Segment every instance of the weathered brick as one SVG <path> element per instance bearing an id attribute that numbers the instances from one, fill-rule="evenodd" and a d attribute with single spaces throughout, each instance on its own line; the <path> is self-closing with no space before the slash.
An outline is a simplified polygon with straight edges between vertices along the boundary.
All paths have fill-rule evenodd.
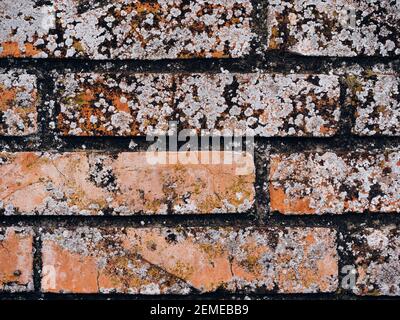
<path id="1" fill-rule="evenodd" d="M 338 259 L 336 249 L 336 231 L 326 228 L 248 228 L 244 229 L 232 228 L 206 228 L 169 229 L 165 228 L 114 229 L 79 228 L 74 230 L 59 229 L 43 234 L 43 245 L 42 258 L 45 271 L 42 280 L 42 290 L 47 292 L 101 293 L 112 292 L 151 294 L 185 294 L 197 292 L 211 292 L 222 289 L 232 292 L 242 291 L 249 292 L 265 292 L 274 291 L 286 293 L 329 292 L 335 291 L 337 287 Z"/>
<path id="2" fill-rule="evenodd" d="M 391 225 L 377 229 L 373 228 L 366 228 L 361 231 L 353 231 L 350 235 L 346 251 L 349 255 L 356 270 L 356 278 L 355 285 L 351 290 L 358 295 L 375 295 L 400 296 L 400 262 L 399 258 L 400 254 L 400 232 L 398 227 Z M 351 281 L 348 281 L 347 285 L 352 285 Z"/>
<path id="3" fill-rule="evenodd" d="M 57 34 L 51 35 L 49 31 L 54 24 L 55 17 L 55 13 L 53 1 L 17 0 L 2 0 L 0 6 L 0 57 L 47 57 L 52 54 L 57 45 Z"/>
<path id="4" fill-rule="evenodd" d="M 400 3 L 396 0 L 376 0 L 368 1 L 338 0 L 334 1 L 324 0 L 274 0 L 269 2 L 268 13 L 268 45 L 269 49 L 287 50 L 304 55 L 315 56 L 354 56 L 358 55 L 373 56 L 392 56 L 400 54 Z"/>
<path id="5" fill-rule="evenodd" d="M 339 82 L 337 76 L 300 74 L 296 75 L 255 73 L 241 74 L 237 73 L 205 74 L 108 74 L 78 73 L 57 76 L 57 92 L 60 101 L 61 109 L 58 119 L 59 128 L 64 135 L 142 135 L 154 133 L 167 133 L 169 121 L 178 121 L 180 129 L 189 128 L 199 132 L 201 128 L 213 134 L 220 133 L 229 134 L 240 132 L 250 135 L 265 136 L 331 136 L 336 133 L 340 116 L 339 99 L 340 93 Z"/>
<path id="6" fill-rule="evenodd" d="M 249 153 L 215 152 L 180 152 L 160 152 L 156 154 L 152 152 L 126 152 L 111 154 L 92 152 L 48 153 L 21 152 L 17 153 L 1 153 L 0 178 L 0 189 L 1 205 L 5 215 L 18 214 L 69 215 L 73 214 L 86 215 L 96 215 L 108 213 L 119 215 L 126 215 L 138 213 L 147 214 L 165 214 L 169 212 L 178 214 L 193 213 L 236 213 L 245 212 L 252 208 L 255 194 L 254 188 L 255 174 L 253 158 Z"/>
<path id="7" fill-rule="evenodd" d="M 33 233 L 30 228 L 10 227 L 2 227 L 0 230 L 0 291 L 14 292 L 31 291 L 33 290 L 33 280 L 32 276 L 33 270 Z"/>
<path id="8" fill-rule="evenodd" d="M 347 103 L 355 108 L 355 121 L 353 129 L 353 133 L 364 136 L 379 135 L 383 135 L 396 136 L 400 135 L 400 77 L 396 72 L 384 74 L 372 72 L 365 72 L 362 76 L 354 75 L 350 75 L 345 78 L 348 86 L 347 93 L 348 98 Z"/>
<path id="9" fill-rule="evenodd" d="M 328 152 L 310 152 L 286 154 L 275 154 L 271 156 L 270 175 L 269 174 L 271 210 L 280 212 L 284 214 L 316 214 L 331 213 L 338 214 L 346 212 L 395 212 L 400 213 L 400 151 L 387 149 L 381 152 L 377 151 Z"/>
<path id="10" fill-rule="evenodd" d="M 35 133 L 37 129 L 37 113 L 38 99 L 39 99 L 37 90 L 36 77 L 33 75 L 26 74 L 25 72 L 13 70 L 5 73 L 0 73 L 0 135 L 13 136 L 21 136 Z"/>

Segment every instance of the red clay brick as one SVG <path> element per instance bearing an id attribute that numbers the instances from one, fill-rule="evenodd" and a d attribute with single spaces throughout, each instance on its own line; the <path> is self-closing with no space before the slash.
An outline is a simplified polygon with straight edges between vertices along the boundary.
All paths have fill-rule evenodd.
<path id="1" fill-rule="evenodd" d="M 333 213 L 338 214 L 346 212 L 395 212 L 400 213 L 400 154 L 398 150 L 387 149 L 383 151 L 337 152 L 330 151 L 324 152 L 310 152 L 286 154 L 275 154 L 271 156 L 270 175 L 269 174 L 271 210 L 280 212 L 284 214 L 314 214 Z"/>
<path id="2" fill-rule="evenodd" d="M 317 0 L 281 0 L 277 1 L 269 1 L 267 22 L 268 30 L 268 48 L 289 51 L 310 56 L 355 56 L 359 55 L 370 56 L 394 56 L 400 54 L 400 6 L 398 2 L 389 0 L 369 1 L 337 0 L 333 1 Z"/>
<path id="3" fill-rule="evenodd" d="M 187 153 L 161 152 L 156 155 L 151 152 L 125 152 L 114 154 L 107 154 L 94 152 L 48 153 L 20 152 L 16 153 L 1 153 L 0 178 L 0 193 L 2 207 L 6 215 L 18 214 L 65 215 L 77 214 L 82 215 L 101 215 L 107 213 L 119 215 L 128 215 L 137 213 L 148 214 L 167 214 L 169 206 L 171 212 L 176 214 L 237 213 L 248 211 L 252 206 L 255 194 L 254 188 L 255 174 L 253 158 L 249 153 L 213 152 L 204 151 Z"/>
<path id="4" fill-rule="evenodd" d="M 31 291 L 33 290 L 33 280 L 32 276 L 33 270 L 33 249 L 32 245 L 33 241 L 33 234 L 31 228 L 9 227 L 2 227 L 0 230 L 0 291 L 14 292 Z"/>
<path id="5" fill-rule="evenodd" d="M 202 128 L 213 134 L 219 133 L 230 134 L 240 132 L 247 135 L 266 136 L 332 136 L 337 132 L 340 113 L 339 101 L 340 91 L 338 77 L 320 74 L 314 75 L 301 74 L 295 75 L 255 73 L 240 74 L 236 73 L 206 74 L 110 74 L 78 73 L 57 76 L 57 90 L 61 107 L 61 111 L 58 117 L 58 126 L 63 135 L 95 136 L 99 135 L 114 136 L 139 136 L 155 132 L 165 134 L 168 128 L 169 121 L 179 121 L 180 129 L 187 128 L 199 132 Z"/>
<path id="6" fill-rule="evenodd" d="M 39 97 L 37 89 L 36 78 L 34 75 L 30 75 L 21 71 L 14 70 L 4 73 L 0 73 L 0 135 L 11 136 L 22 136 L 32 134 L 37 131 L 37 109 Z"/>
<path id="7" fill-rule="evenodd" d="M 43 235 L 43 245 L 42 258 L 45 275 L 42 279 L 42 291 L 47 292 L 101 293 L 114 292 L 150 294 L 186 294 L 196 292 L 211 292 L 222 289 L 232 292 L 268 292 L 272 291 L 289 293 L 333 292 L 337 287 L 338 259 L 336 249 L 336 232 L 327 228 L 248 228 L 244 229 L 230 228 L 181 228 L 177 229 L 157 228 L 126 228 L 122 229 L 110 228 L 85 228 L 72 230 L 58 229 Z"/>
<path id="8" fill-rule="evenodd" d="M 347 251 L 356 270 L 356 279 L 355 286 L 351 288 L 354 293 L 358 295 L 369 295 L 376 296 L 380 295 L 391 296 L 400 296 L 400 262 L 399 258 L 400 254 L 400 232 L 398 226 L 392 225 L 376 228 L 366 228 L 360 231 L 353 231 L 350 235 L 350 242 L 348 240 Z M 348 284 L 352 284 L 349 280 Z"/>

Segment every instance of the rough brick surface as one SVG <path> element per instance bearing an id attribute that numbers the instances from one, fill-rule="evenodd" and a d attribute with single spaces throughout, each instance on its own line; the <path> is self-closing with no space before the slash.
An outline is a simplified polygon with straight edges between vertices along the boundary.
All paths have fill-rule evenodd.
<path id="1" fill-rule="evenodd" d="M 167 293 L 184 294 L 192 292 L 212 292 L 218 289 L 222 289 L 232 292 L 242 291 L 251 292 L 275 291 L 288 293 L 311 292 L 331 292 L 337 288 L 338 261 L 335 242 L 336 231 L 326 228 L 296 228 L 270 229 L 250 228 L 243 229 L 229 228 L 203 228 L 169 229 L 165 228 L 119 229 L 98 229 L 80 228 L 75 230 L 58 229 L 43 235 L 43 265 L 46 270 L 46 276 L 42 278 L 42 290 L 49 292 L 99 293 L 115 292 L 151 294 L 163 294 Z"/>
<path id="2" fill-rule="evenodd" d="M 37 129 L 37 118 L 38 94 L 37 90 L 36 77 L 33 75 L 26 74 L 25 72 L 15 70 L 3 73 L 2 74 L 0 69 L 0 135 L 13 136 L 22 136 L 35 133 Z"/>
<path id="3" fill-rule="evenodd" d="M 170 153 L 135 152 L 131 153 L 105 154 L 92 152 L 58 153 L 43 153 L 21 152 L 0 154 L 1 161 L 0 172 L 0 194 L 3 211 L 5 215 L 20 214 L 69 215 L 73 214 L 86 215 L 100 215 L 107 214 L 126 215 L 138 213 L 148 214 L 225 213 L 245 212 L 252 208 L 255 194 L 254 188 L 255 172 L 253 159 L 250 154 L 214 152 Z"/>
<path id="4" fill-rule="evenodd" d="M 287 154 L 272 154 L 270 173 L 270 190 L 271 210 L 287 214 L 313 214 L 355 212 L 369 211 L 374 212 L 400 212 L 400 154 L 398 150 L 384 150 L 380 152 L 376 151 L 352 152 L 311 152 Z"/>
<path id="5" fill-rule="evenodd" d="M 348 87 L 348 103 L 355 108 L 355 122 L 353 130 L 355 134 L 366 136 L 377 135 L 400 136 L 400 75 L 394 72 L 390 74 L 383 74 L 372 72 L 365 72 L 361 77 L 356 75 L 351 75 L 346 78 Z"/>
<path id="6" fill-rule="evenodd" d="M 191 75 L 181 74 L 78 74 L 60 75 L 57 79 L 57 91 L 60 99 L 61 111 L 58 118 L 59 128 L 64 135 L 144 135 L 150 133 L 167 133 L 170 121 L 179 121 L 179 129 L 193 129 L 198 132 L 203 128 L 212 134 L 221 133 L 227 134 L 238 133 L 260 136 L 331 136 L 337 132 L 340 114 L 339 101 L 340 91 L 338 77 L 326 75 L 293 75 L 256 73 L 240 74 L 195 74 Z"/>
<path id="7" fill-rule="evenodd" d="M 33 290 L 33 281 L 32 277 L 33 269 L 33 249 L 32 245 L 33 239 L 33 234 L 31 228 L 7 227 L 9 228 L 2 227 L 0 230 L 0 291 L 14 292 L 31 291 Z"/>
<path id="8" fill-rule="evenodd" d="M 269 1 L 268 12 L 268 49 L 286 50 L 309 56 L 355 56 L 359 55 L 374 56 L 392 56 L 400 54 L 400 3 L 395 0 L 379 0 L 365 1 L 343 0 L 332 1 L 324 0 L 275 0 Z"/>
<path id="9" fill-rule="evenodd" d="M 57 45 L 57 34 L 50 35 L 50 28 L 54 24 L 55 16 L 54 5 L 48 4 L 42 2 L 31 0 L 2 0 L 0 6 L 0 57 L 45 57 L 49 56 Z"/>
<path id="10" fill-rule="evenodd" d="M 399 228 L 393 225 L 377 228 L 365 228 L 364 230 L 352 233 L 347 250 L 352 258 L 357 272 L 356 285 L 352 290 L 358 295 L 373 295 L 400 296 L 400 262 L 399 258 L 400 252 L 400 235 Z"/>
<path id="11" fill-rule="evenodd" d="M 38 3 L 32 0 L 3 0 L 0 16 L 1 23 L 0 40 L 1 45 L 0 55 L 4 57 L 81 57 L 93 59 L 152 59 L 210 57 L 218 58 L 229 57 L 241 57 L 250 51 L 250 43 L 254 36 L 250 26 L 252 7 L 250 0 L 221 0 L 210 2 L 199 0 L 194 2 L 163 0 L 152 1 L 126 0 L 118 0 L 111 3 L 98 1 L 59 0 L 47 3 Z"/>

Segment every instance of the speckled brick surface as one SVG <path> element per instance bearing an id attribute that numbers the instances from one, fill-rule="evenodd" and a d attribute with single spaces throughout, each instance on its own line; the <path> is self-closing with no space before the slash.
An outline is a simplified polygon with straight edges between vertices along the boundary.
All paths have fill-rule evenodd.
<path id="1" fill-rule="evenodd" d="M 284 214 L 320 214 L 329 213 L 340 214 L 346 212 L 400 212 L 400 186 L 399 182 L 400 164 L 400 154 L 398 150 L 383 150 L 374 152 L 357 151 L 344 153 L 327 152 L 309 153 L 277 154 L 271 156 L 271 165 L 269 178 L 270 184 L 271 210 L 280 212 Z"/>
<path id="2" fill-rule="evenodd" d="M 400 136 L 400 74 L 394 71 L 386 73 L 377 73 L 372 71 L 366 72 L 360 75 L 351 75 L 347 76 L 346 81 L 348 85 L 348 96 L 347 103 L 355 109 L 355 121 L 353 131 L 356 135 L 367 136 L 377 135 Z"/>
<path id="3" fill-rule="evenodd" d="M 251 209 L 254 199 L 254 186 L 255 174 L 253 158 L 250 154 L 214 152 L 205 152 L 179 153 L 174 152 L 157 154 L 150 152 L 121 153 L 109 155 L 95 152 L 57 153 L 38 153 L 28 152 L 0 154 L 0 192 L 2 212 L 6 215 L 22 214 L 57 215 L 102 215 L 106 214 L 127 215 L 138 213 L 146 214 L 225 213 L 245 212 Z"/>
<path id="4" fill-rule="evenodd" d="M 241 290 L 248 291 L 274 291 L 290 293 L 309 292 L 330 292 L 336 289 L 338 284 L 337 278 L 338 260 L 335 245 L 335 231 L 325 228 L 273 228 L 265 229 L 249 228 L 245 229 L 227 228 L 182 228 L 178 229 L 152 228 L 126 229 L 122 230 L 108 229 L 79 228 L 75 230 L 58 229 L 43 235 L 43 264 L 49 272 L 42 280 L 42 290 L 52 292 L 75 292 L 86 293 L 103 292 L 116 292 L 150 294 L 187 294 L 191 292 L 210 292 L 221 289 L 233 292 Z"/>
<path id="5" fill-rule="evenodd" d="M 215 74 L 132 74 L 128 75 L 118 74 L 79 74 L 58 75 L 57 82 L 57 92 L 60 96 L 61 113 L 58 117 L 58 126 L 64 135 L 101 135 L 136 136 L 151 133 L 165 134 L 168 130 L 170 121 L 179 121 L 179 129 L 194 129 L 197 133 L 202 129 L 212 134 L 231 134 L 238 133 L 259 136 L 331 136 L 336 133 L 339 125 L 340 111 L 339 99 L 340 95 L 339 81 L 337 76 L 323 75 L 293 75 L 256 73 L 246 74 L 233 73 Z"/>
<path id="6" fill-rule="evenodd" d="M 270 0 L 268 4 L 268 48 L 289 51 L 309 56 L 355 56 L 359 55 L 372 56 L 392 56 L 400 54 L 400 3 L 395 0 L 380 0 L 364 1 L 342 0 L 331 1 L 325 0 Z"/>
<path id="7" fill-rule="evenodd" d="M 390 296 L 396 296 L 400 295 L 400 262 L 399 257 L 400 235 L 399 228 L 395 225 L 390 225 L 380 228 L 366 228 L 361 231 L 354 231 L 351 235 L 348 241 L 347 251 L 355 265 L 358 277 L 357 276 L 356 285 L 353 289 L 354 293 L 358 295 L 364 295 L 377 296 L 381 295 Z"/>
<path id="8" fill-rule="evenodd" d="M 36 133 L 37 127 L 37 108 L 39 104 L 39 95 L 36 82 L 36 77 L 20 70 L 12 70 L 4 73 L 0 68 L 0 135 L 9 136 L 23 136 Z"/>
<path id="9" fill-rule="evenodd" d="M 141 311 L 133 303 L 158 298 L 168 305 L 171 299 L 198 300 L 195 304 L 213 306 L 206 301 L 217 298 L 219 308 L 237 305 L 233 301 L 246 300 L 376 300 L 400 298 L 400 0 L 53 0 L 0 0 L 0 300 L 96 299 L 131 300 L 136 317 Z"/>
<path id="10" fill-rule="evenodd" d="M 117 0 L 111 3 L 99 1 L 58 0 L 49 3 L 30 0 L 3 0 L 3 9 L 0 13 L 1 21 L 0 41 L 1 45 L 0 56 L 21 57 L 75 57 L 95 59 L 162 59 L 203 57 L 208 58 L 242 57 L 250 51 L 250 43 L 254 36 L 250 26 L 251 22 L 252 6 L 250 0 L 221 0 L 210 2 L 202 0 L 190 2 L 180 0 L 174 1 L 168 0 L 146 1 Z"/>
<path id="11" fill-rule="evenodd" d="M 28 228 L 10 227 L 0 227 L 0 292 L 12 292 L 33 291 L 33 234 L 32 229 Z"/>

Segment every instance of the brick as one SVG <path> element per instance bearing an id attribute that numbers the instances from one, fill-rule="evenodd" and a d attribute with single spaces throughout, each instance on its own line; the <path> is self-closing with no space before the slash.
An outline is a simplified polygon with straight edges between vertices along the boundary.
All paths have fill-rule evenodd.
<path id="1" fill-rule="evenodd" d="M 51 35 L 50 28 L 54 25 L 55 17 L 55 11 L 54 4 L 50 1 L 22 0 L 2 0 L 0 12 L 0 57 L 32 57 L 36 58 L 43 57 L 49 57 L 57 46 L 57 36 L 54 31 Z"/>
<path id="2" fill-rule="evenodd" d="M 347 91 L 348 96 L 347 103 L 355 108 L 355 121 L 353 129 L 353 133 L 358 135 L 365 136 L 379 135 L 400 136 L 400 76 L 396 73 L 382 74 L 370 71 L 361 76 L 349 75 L 346 79 L 348 88 Z"/>
<path id="3" fill-rule="evenodd" d="M 36 77 L 33 75 L 26 74 L 25 72 L 13 70 L 4 73 L 0 73 L 0 135 L 9 136 L 23 136 L 35 133 L 37 130 L 37 109 L 39 98 L 37 90 Z"/>
<path id="4" fill-rule="evenodd" d="M 255 195 L 254 185 L 255 173 L 253 158 L 249 153 L 213 152 L 192 152 L 188 153 L 160 152 L 126 152 L 110 154 L 95 152 L 45 153 L 24 152 L 10 153 L 1 153 L 0 180 L 0 192 L 2 212 L 7 215 L 19 214 L 30 215 L 94 215 L 113 214 L 118 215 L 143 214 L 173 214 L 240 213 L 249 211 L 252 207 Z"/>
<path id="5" fill-rule="evenodd" d="M 230 292 L 268 292 L 272 291 L 286 293 L 332 292 L 337 289 L 338 259 L 336 249 L 336 231 L 326 228 L 214 228 L 210 227 L 196 228 L 123 228 L 104 228 L 100 229 L 83 227 L 72 230 L 58 229 L 43 234 L 43 248 L 42 253 L 43 267 L 46 271 L 42 281 L 42 291 L 48 292 L 99 293 L 117 292 L 137 294 L 181 294 L 213 292 L 220 289 Z"/>
<path id="6" fill-rule="evenodd" d="M 346 212 L 392 212 L 400 213 L 400 154 L 397 149 L 380 151 L 326 152 L 310 152 L 286 154 L 275 154 L 271 156 L 270 172 L 269 176 L 271 211 L 276 211 L 286 214 L 322 214 L 327 213 L 340 214 Z"/>
<path id="7" fill-rule="evenodd" d="M 400 235 L 399 228 L 393 225 L 376 228 L 365 228 L 360 231 L 354 231 L 350 234 L 346 251 L 352 264 L 356 271 L 356 277 L 355 286 L 351 289 L 355 294 L 364 296 L 365 295 L 379 296 L 383 295 L 388 296 L 400 296 L 400 262 L 399 258 L 400 254 Z"/>
<path id="8" fill-rule="evenodd" d="M 332 136 L 337 132 L 340 115 L 340 105 L 339 101 L 340 91 L 338 77 L 327 75 L 309 75 L 305 74 L 293 75 L 257 73 L 238 74 L 240 73 L 203 74 L 110 74 L 78 73 L 57 76 L 57 94 L 62 109 L 58 117 L 58 127 L 63 135 L 95 136 L 99 135 L 114 136 L 138 136 L 155 133 L 166 134 L 170 121 L 178 121 L 179 129 L 207 130 L 211 134 L 231 134 L 236 132 L 259 136 Z"/>
<path id="9" fill-rule="evenodd" d="M 317 0 L 275 0 L 269 1 L 268 12 L 268 48 L 289 51 L 309 56 L 355 56 L 359 55 L 370 56 L 392 56 L 400 54 L 400 3 L 395 0 L 380 0 L 364 1 L 342 0 L 333 1 Z"/>
<path id="10" fill-rule="evenodd" d="M 10 227 L 0 227 L 0 292 L 14 292 L 33 291 L 33 280 L 32 276 L 33 272 L 33 233 L 30 228 Z"/>
<path id="11" fill-rule="evenodd" d="M 60 0 L 58 8 L 61 13 L 60 21 L 63 31 L 62 48 L 66 57 L 84 57 L 94 59 L 156 59 L 193 58 L 197 57 L 210 58 L 240 57 L 248 53 L 250 49 L 250 42 L 254 36 L 250 27 L 252 9 L 251 0 L 222 0 L 211 2 L 204 0 L 199 0 L 192 2 L 182 0 L 174 1 L 167 0 L 147 1 L 129 1 L 119 0 L 112 3 L 84 3 L 74 0 Z"/>

